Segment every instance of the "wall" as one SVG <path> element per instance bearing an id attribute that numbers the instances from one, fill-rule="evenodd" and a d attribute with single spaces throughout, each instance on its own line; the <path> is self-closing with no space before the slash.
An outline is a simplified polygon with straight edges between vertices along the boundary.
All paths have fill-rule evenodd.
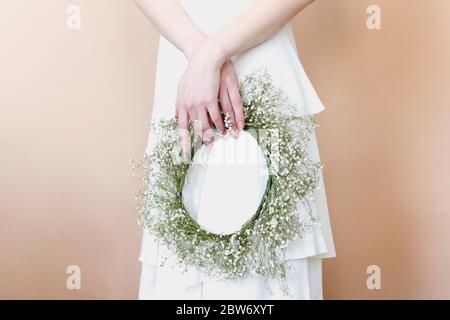
<path id="1" fill-rule="evenodd" d="M 145 124 L 150 118 L 158 35 L 131 1 L 110 0 L 32 1 L 1 1 L 0 34 L 2 45 L 0 57 L 0 249 L 0 298 L 123 299 L 136 297 L 139 278 L 139 265 L 136 259 L 139 251 L 140 234 L 132 191 L 140 185 L 131 175 L 129 159 L 141 156 L 147 140 Z M 450 210 L 448 191 L 450 187 L 449 92 L 447 88 L 450 78 L 450 22 L 447 18 L 450 2 L 439 0 L 373 0 L 318 0 L 294 20 L 302 62 L 327 108 L 319 117 L 318 135 L 322 159 L 325 164 L 325 180 L 338 257 L 325 263 L 324 275 L 325 297 L 331 299 L 450 298 L 450 252 L 445 245 L 449 242 Z M 380 5 L 382 12 L 382 30 L 372 32 L 366 28 L 366 8 L 371 4 Z M 78 4 L 82 11 L 82 29 L 77 31 L 67 30 L 66 11 L 69 4 Z M 66 266 L 79 265 L 82 271 L 82 290 L 66 290 Z M 381 266 L 382 290 L 368 290 L 366 286 L 366 268 L 370 265 Z"/>
<path id="2" fill-rule="evenodd" d="M 327 298 L 365 298 L 369 299 L 394 298 L 450 298 L 450 278 L 447 273 L 450 268 L 450 252 L 447 247 L 450 237 L 447 231 L 450 226 L 450 203 L 448 197 L 450 182 L 450 130 L 448 123 L 450 116 L 450 95 L 447 89 L 450 78 L 450 21 L 446 13 L 450 8 L 450 2 L 437 0 L 427 1 L 319 1 L 296 20 L 297 39 L 303 61 L 327 108 L 320 118 L 318 133 L 322 157 L 326 167 L 325 177 L 331 217 L 333 221 L 338 258 L 325 265 L 325 285 Z M 365 10 L 371 4 L 379 4 L 382 14 L 382 30 L 370 32 L 365 26 Z M 382 273 L 382 290 L 368 290 L 366 286 L 366 268 L 370 265 L 379 265 Z"/>

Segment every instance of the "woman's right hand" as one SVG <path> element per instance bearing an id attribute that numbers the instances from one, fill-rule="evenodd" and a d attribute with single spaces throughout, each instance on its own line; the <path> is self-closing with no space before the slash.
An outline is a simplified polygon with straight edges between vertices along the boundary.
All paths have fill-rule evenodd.
<path id="1" fill-rule="evenodd" d="M 224 114 L 228 114 L 230 115 L 232 131 L 236 138 L 239 132 L 238 130 L 242 130 L 244 128 L 245 124 L 244 114 L 242 101 L 239 89 L 239 85 L 237 76 L 233 65 L 230 59 L 223 64 L 221 71 L 221 80 L 219 93 L 220 103 L 221 108 Z"/>

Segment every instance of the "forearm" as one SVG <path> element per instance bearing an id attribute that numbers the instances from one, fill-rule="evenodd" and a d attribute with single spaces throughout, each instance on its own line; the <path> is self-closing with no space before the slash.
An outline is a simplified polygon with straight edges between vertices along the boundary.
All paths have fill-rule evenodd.
<path id="1" fill-rule="evenodd" d="M 179 2 L 178 0 L 133 0 L 136 4 L 162 35 L 185 54 L 189 58 L 192 53 L 195 49 L 196 45 L 205 38 L 204 34 L 193 22 Z"/>
<path id="2" fill-rule="evenodd" d="M 314 0 L 257 0 L 241 14 L 232 20 L 221 30 L 215 34 L 211 35 L 210 39 L 219 47 L 221 58 L 224 61 L 253 47 L 266 40 Z"/>

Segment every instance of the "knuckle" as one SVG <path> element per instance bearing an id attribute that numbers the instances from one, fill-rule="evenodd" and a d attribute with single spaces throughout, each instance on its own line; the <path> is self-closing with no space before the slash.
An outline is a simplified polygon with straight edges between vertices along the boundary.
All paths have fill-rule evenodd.
<path id="1" fill-rule="evenodd" d="M 235 93 L 237 94 L 233 94 L 231 98 L 233 102 L 234 103 L 240 105 L 241 105 L 241 98 L 239 93 Z"/>
<path id="2" fill-rule="evenodd" d="M 193 99 L 191 102 L 192 108 L 196 108 L 202 105 L 202 100 L 197 98 L 198 99 Z"/>
<path id="3" fill-rule="evenodd" d="M 231 72 L 227 72 L 227 74 L 225 76 L 226 81 L 231 84 L 234 84 L 235 80 L 234 82 L 235 79 L 232 73 Z"/>
<path id="4" fill-rule="evenodd" d="M 219 114 L 213 114 L 215 115 L 211 115 L 211 120 L 215 123 L 219 122 L 223 119 L 222 118 Z"/>
<path id="5" fill-rule="evenodd" d="M 232 107 L 230 102 L 228 101 L 223 101 L 225 102 L 221 102 L 221 106 L 223 110 L 227 112 L 231 112 L 232 111 Z"/>
<path id="6" fill-rule="evenodd" d="M 202 105 L 205 101 L 204 97 L 202 96 L 194 96 L 192 100 L 192 102 L 196 105 Z"/>
<path id="7" fill-rule="evenodd" d="M 186 110 L 189 111 L 189 112 L 194 110 L 194 104 L 191 102 L 187 102 L 185 106 L 186 106 Z"/>
<path id="8" fill-rule="evenodd" d="M 216 97 L 213 95 L 208 95 L 203 98 L 205 104 L 207 104 L 207 105 L 215 103 L 217 101 L 217 97 Z"/>
<path id="9" fill-rule="evenodd" d="M 200 120 L 201 122 L 201 126 L 203 130 L 205 130 L 209 128 L 210 128 L 210 124 L 209 121 L 206 121 Z"/>

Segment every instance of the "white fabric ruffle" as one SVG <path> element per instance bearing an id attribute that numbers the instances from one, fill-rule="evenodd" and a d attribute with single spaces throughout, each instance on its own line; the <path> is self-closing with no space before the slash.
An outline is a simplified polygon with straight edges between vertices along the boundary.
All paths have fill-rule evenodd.
<path id="1" fill-rule="evenodd" d="M 268 284 L 273 291 L 269 292 L 265 286 L 264 278 L 258 277 L 249 277 L 235 281 L 230 280 L 226 281 L 221 281 L 213 280 L 201 282 L 196 282 L 193 286 L 185 287 L 180 270 L 168 268 L 163 269 L 144 263 L 142 265 L 139 293 L 140 300 L 246 300 L 275 300 L 279 299 L 308 300 L 323 300 L 322 277 L 322 259 L 318 258 L 293 259 L 288 262 L 290 267 L 287 276 L 287 280 L 290 285 L 291 296 L 287 296 L 280 292 L 278 285 L 275 280 L 271 279 Z"/>

